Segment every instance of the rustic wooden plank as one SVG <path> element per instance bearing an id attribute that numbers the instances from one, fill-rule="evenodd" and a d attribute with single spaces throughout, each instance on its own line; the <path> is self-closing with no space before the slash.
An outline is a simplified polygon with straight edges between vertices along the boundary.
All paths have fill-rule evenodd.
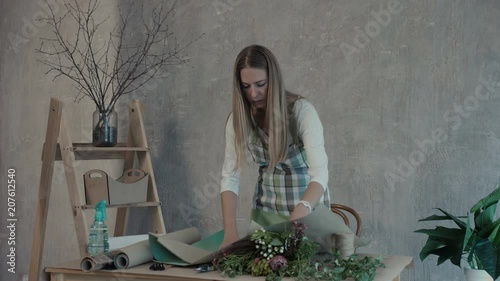
<path id="1" fill-rule="evenodd" d="M 121 236 L 125 235 L 126 230 L 129 216 L 129 208 L 118 208 L 116 217 L 115 222 L 114 236 Z M 136 153 L 131 151 L 126 151 L 124 155 L 124 161 L 123 172 L 134 167 L 134 162 Z M 132 147 L 136 144 L 135 143 L 131 131 L 132 130 L 131 117 L 132 112 L 129 105 L 128 131 L 127 146 Z"/>
<path id="2" fill-rule="evenodd" d="M 131 127 L 131 131 L 128 133 L 133 135 L 134 143 L 136 146 L 143 147 L 148 147 L 147 139 L 144 126 L 142 104 L 136 100 L 129 105 L 132 113 L 130 117 Z M 150 202 L 160 202 L 159 198 L 150 154 L 148 151 L 144 152 L 139 151 L 136 152 L 140 168 L 149 174 L 150 179 L 148 183 L 148 196 L 147 200 Z M 163 219 L 162 211 L 160 205 L 155 207 L 149 207 L 151 226 L 152 224 L 152 232 L 157 233 L 166 233 L 165 226 Z"/>
<path id="3" fill-rule="evenodd" d="M 74 163 L 75 163 L 75 156 L 73 150 L 62 149 L 61 152 L 65 174 L 66 182 L 70 199 L 71 206 L 78 206 L 83 205 L 81 193 L 82 188 L 78 187 Z M 80 257 L 84 257 L 86 253 L 88 235 L 89 233 L 87 225 L 82 209 L 77 209 L 73 208 L 73 216 L 75 229 L 77 237 L 79 252 L 80 250 Z M 59 139 L 60 147 L 68 147 L 72 145 L 71 139 L 67 130 L 66 122 L 64 118 L 64 108 L 61 122 L 61 129 Z"/>
<path id="4" fill-rule="evenodd" d="M 45 142 L 43 147 L 42 160 L 42 165 L 38 196 L 35 212 L 35 222 L 33 234 L 32 251 L 30 261 L 30 266 L 28 278 L 29 281 L 38 281 L 38 278 L 42 261 L 42 256 L 43 246 L 45 238 L 48 207 L 53 176 L 56 151 L 57 147 L 57 142 L 60 131 L 60 127 L 62 112 L 62 102 L 58 99 L 52 98 L 50 103 Z"/>
<path id="5" fill-rule="evenodd" d="M 63 150 L 69 150 L 74 151 L 75 156 L 75 160 L 105 160 L 122 159 L 126 159 L 127 154 L 132 154 L 136 151 L 148 151 L 151 149 L 148 147 L 131 147 L 124 143 L 120 143 L 113 147 L 92 147 L 92 144 L 86 143 L 74 143 L 68 146 L 64 146 Z M 55 160 L 59 161 L 62 160 L 60 144 L 58 144 L 58 148 L 56 152 Z"/>
<path id="6" fill-rule="evenodd" d="M 162 204 L 159 202 L 142 202 L 140 203 L 121 204 L 117 205 L 106 205 L 106 208 L 127 208 L 144 207 L 148 207 L 159 206 Z M 90 209 L 94 209 L 95 207 L 95 205 L 83 205 L 79 207 L 77 206 L 74 208 Z"/>

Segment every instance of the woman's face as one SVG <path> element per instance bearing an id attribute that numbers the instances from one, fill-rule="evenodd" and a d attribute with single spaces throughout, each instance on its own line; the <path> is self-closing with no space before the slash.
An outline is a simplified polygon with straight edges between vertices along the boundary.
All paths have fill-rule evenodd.
<path id="1" fill-rule="evenodd" d="M 255 108 L 260 109 L 265 109 L 267 104 L 268 84 L 267 74 L 266 70 L 258 68 L 243 68 L 240 72 L 240 76 L 242 85 L 241 86 L 247 99 Z"/>

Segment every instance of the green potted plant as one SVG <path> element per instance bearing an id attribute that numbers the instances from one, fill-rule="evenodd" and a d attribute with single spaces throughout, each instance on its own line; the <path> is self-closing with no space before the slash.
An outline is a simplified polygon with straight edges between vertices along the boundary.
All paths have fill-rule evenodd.
<path id="1" fill-rule="evenodd" d="M 427 241 L 420 253 L 420 258 L 422 261 L 430 255 L 434 255 L 438 256 L 437 266 L 443 263 L 449 259 L 456 266 L 461 267 L 461 260 L 465 260 L 470 267 L 464 269 L 467 279 L 476 274 L 482 274 L 475 271 L 480 269 L 489 275 L 492 279 L 481 277 L 467 280 L 496 280 L 500 275 L 500 219 L 496 214 L 497 205 L 500 199 L 500 185 L 495 190 L 475 204 L 465 216 L 455 216 L 447 212 L 440 208 L 436 208 L 444 215 L 433 215 L 418 221 L 450 221 L 457 225 L 453 227 L 441 226 L 437 226 L 433 229 L 421 229 L 414 231 L 428 235 Z"/>

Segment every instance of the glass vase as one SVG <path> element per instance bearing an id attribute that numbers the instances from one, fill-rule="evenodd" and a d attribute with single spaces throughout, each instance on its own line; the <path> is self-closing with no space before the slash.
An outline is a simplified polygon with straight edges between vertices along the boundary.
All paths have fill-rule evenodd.
<path id="1" fill-rule="evenodd" d="M 93 145 L 100 147 L 111 147 L 117 145 L 117 120 L 118 120 L 116 111 L 103 111 L 97 108 L 93 115 L 93 132 L 92 130 L 93 138 Z"/>

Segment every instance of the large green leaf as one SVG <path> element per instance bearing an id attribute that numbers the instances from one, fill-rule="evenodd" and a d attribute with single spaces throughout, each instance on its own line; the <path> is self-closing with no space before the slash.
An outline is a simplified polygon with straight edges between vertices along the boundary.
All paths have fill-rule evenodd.
<path id="1" fill-rule="evenodd" d="M 459 245 L 459 247 L 462 247 L 463 240 L 465 236 L 465 229 L 451 228 L 444 227 L 440 226 L 438 226 L 434 229 L 421 229 L 414 231 L 417 233 L 421 233 L 429 235 L 430 237 L 434 237 L 441 238 L 441 239 L 453 241 L 452 243 L 455 244 Z"/>
<path id="2" fill-rule="evenodd" d="M 431 254 L 437 255 L 438 257 L 437 265 L 439 265 L 443 263 L 447 260 L 449 259 L 451 263 L 457 266 L 460 267 L 461 257 L 462 257 L 462 253 L 458 251 L 459 249 L 455 247 L 451 247 L 447 246 L 439 249 L 437 249 Z"/>
<path id="3" fill-rule="evenodd" d="M 463 242 L 462 251 L 463 252 L 468 250 L 471 246 L 471 241 L 472 241 L 474 237 L 472 236 L 473 232 L 473 231 L 470 225 L 470 219 L 468 215 L 467 217 L 467 221 L 466 230 Z"/>
<path id="4" fill-rule="evenodd" d="M 452 263 L 460 267 L 460 263 L 462 255 L 461 243 L 459 243 L 455 240 L 445 237 L 429 235 L 426 243 L 422 249 L 419 256 L 422 261 L 430 255 L 434 255 L 438 256 L 437 266 L 449 259 Z M 422 233 L 427 232 L 426 230 L 416 231 Z"/>
<path id="5" fill-rule="evenodd" d="M 436 208 L 439 210 L 447 216 L 449 216 L 460 228 L 464 229 L 466 228 L 466 224 L 461 220 L 457 217 L 453 215 L 452 215 L 445 211 L 440 208 Z"/>
<path id="6" fill-rule="evenodd" d="M 475 268 L 474 261 L 474 255 L 473 251 L 469 251 L 468 255 L 467 256 L 467 261 L 471 268 Z"/>
<path id="7" fill-rule="evenodd" d="M 460 265 L 462 254 L 459 247 L 456 247 L 456 245 L 448 245 L 443 247 L 432 250 L 428 252 L 428 255 L 434 255 L 438 256 L 438 260 L 437 265 L 439 265 L 449 259 L 452 263 L 453 264 L 459 267 L 460 267 Z"/>
<path id="8" fill-rule="evenodd" d="M 453 218 L 449 216 L 445 215 L 445 216 L 436 215 L 432 215 L 432 216 L 427 217 L 423 219 L 418 220 L 419 222 L 428 221 L 438 221 L 449 220 L 453 220 Z M 458 218 L 466 218 L 466 216 L 455 216 Z"/>
<path id="9" fill-rule="evenodd" d="M 486 227 L 493 222 L 497 207 L 497 204 L 493 204 L 484 209 L 479 209 L 475 211 L 474 216 L 475 221 L 476 229 L 480 230 Z"/>
<path id="10" fill-rule="evenodd" d="M 496 250 L 496 271 L 493 277 L 495 281 L 500 275 L 500 248 L 495 248 Z"/>
<path id="11" fill-rule="evenodd" d="M 476 243 L 474 250 L 479 264 L 478 265 L 479 269 L 482 269 L 488 272 L 489 275 L 495 278 L 496 272 L 497 258 L 496 251 L 493 246 L 491 242 L 487 239 L 482 239 Z"/>
<path id="12" fill-rule="evenodd" d="M 422 249 L 419 255 L 421 261 L 425 260 L 425 258 L 426 258 L 435 250 L 443 247 L 447 244 L 442 242 L 444 241 L 435 238 L 433 237 L 429 237 L 426 243 Z"/>
<path id="13" fill-rule="evenodd" d="M 498 225 L 497 225 L 488 237 L 488 239 L 492 244 L 494 248 L 499 248 L 500 242 L 500 224 Z"/>
<path id="14" fill-rule="evenodd" d="M 500 226 L 500 219 L 497 219 L 496 221 L 488 225 L 484 228 L 478 232 L 477 236 L 480 238 L 489 238 L 498 226 Z M 490 240 L 490 241 L 494 242 L 491 240 Z"/>
<path id="15" fill-rule="evenodd" d="M 497 203 L 500 199 L 500 186 L 498 186 L 495 190 L 485 197 L 477 202 L 471 209 L 470 212 L 473 213 L 480 209 L 485 209 L 492 205 Z"/>

